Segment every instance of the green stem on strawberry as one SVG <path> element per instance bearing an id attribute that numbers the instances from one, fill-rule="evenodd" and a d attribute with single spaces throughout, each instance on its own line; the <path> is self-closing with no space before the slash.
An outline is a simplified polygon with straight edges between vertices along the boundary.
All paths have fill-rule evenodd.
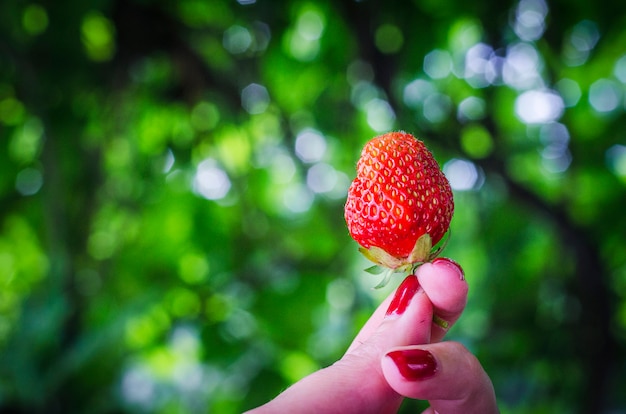
<path id="1" fill-rule="evenodd" d="M 444 319 L 434 314 L 433 317 L 433 323 L 434 323 L 441 328 L 446 331 L 449 329 L 450 325 L 450 323 Z"/>

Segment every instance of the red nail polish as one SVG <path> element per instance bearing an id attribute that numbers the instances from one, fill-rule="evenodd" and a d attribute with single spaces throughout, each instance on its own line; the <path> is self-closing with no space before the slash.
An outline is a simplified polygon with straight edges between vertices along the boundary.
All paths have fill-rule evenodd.
<path id="1" fill-rule="evenodd" d="M 433 376 L 437 371 L 437 363 L 432 354 L 428 351 L 420 349 L 408 349 L 389 352 L 387 356 L 391 358 L 394 363 L 397 367 L 401 375 L 406 379 L 412 381 L 422 380 Z"/>
<path id="2" fill-rule="evenodd" d="M 459 277 L 462 281 L 464 278 L 464 272 L 461 266 L 455 261 L 451 259 L 442 257 L 443 258 L 436 258 L 432 263 L 434 264 L 439 263 L 444 264 L 450 267 L 453 267 L 459 273 Z"/>
<path id="3" fill-rule="evenodd" d="M 419 288 L 419 283 L 417 277 L 413 275 L 409 275 L 401 284 L 397 289 L 386 313 L 387 316 L 394 315 L 402 315 L 405 311 L 413 297 Z"/>

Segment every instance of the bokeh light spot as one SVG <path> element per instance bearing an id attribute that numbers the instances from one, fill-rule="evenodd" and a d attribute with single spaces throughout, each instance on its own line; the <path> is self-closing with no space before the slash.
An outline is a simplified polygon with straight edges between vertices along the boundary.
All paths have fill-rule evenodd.
<path id="1" fill-rule="evenodd" d="M 283 194 L 283 203 L 290 213 L 304 213 L 308 211 L 313 203 L 314 197 L 310 190 L 305 186 L 298 183 L 294 183 L 286 188 Z"/>
<path id="2" fill-rule="evenodd" d="M 260 114 L 265 112 L 270 102 L 269 94 L 267 90 L 264 86 L 254 83 L 252 83 L 244 88 L 241 94 L 242 106 L 249 114 Z"/>
<path id="3" fill-rule="evenodd" d="M 330 306 L 339 311 L 347 311 L 354 303 L 356 295 L 354 284 L 345 279 L 336 279 L 329 283 L 326 290 L 326 298 Z"/>
<path id="4" fill-rule="evenodd" d="M 202 101 L 193 106 L 190 116 L 190 121 L 193 128 L 199 131 L 207 131 L 213 129 L 219 121 L 220 117 L 219 111 L 216 105 L 210 102 Z"/>
<path id="5" fill-rule="evenodd" d="M 457 113 L 457 118 L 461 121 L 472 121 L 482 119 L 485 115 L 486 105 L 485 101 L 481 98 L 471 96 L 471 97 L 466 98 L 459 103 Z"/>
<path id="6" fill-rule="evenodd" d="M 452 67 L 452 58 L 449 52 L 443 50 L 435 49 L 427 54 L 424 58 L 424 72 L 433 79 L 441 79 L 447 77 L 451 73 Z"/>
<path id="7" fill-rule="evenodd" d="M 368 102 L 365 106 L 367 121 L 368 125 L 376 132 L 383 132 L 392 129 L 396 116 L 393 110 L 387 101 L 376 98 Z"/>
<path id="8" fill-rule="evenodd" d="M 616 109 L 620 104 L 622 100 L 622 88 L 617 82 L 607 79 L 599 79 L 592 84 L 589 91 L 589 102 L 594 109 L 599 112 L 610 112 Z"/>
<path id="9" fill-rule="evenodd" d="M 293 351 L 284 356 L 281 360 L 280 365 L 280 371 L 284 378 L 290 383 L 295 382 L 319 369 L 319 367 L 311 357 L 305 353 Z"/>
<path id="10" fill-rule="evenodd" d="M 590 53 L 597 43 L 600 37 L 599 31 L 597 26 L 594 22 L 587 20 L 583 20 L 574 26 L 564 44 L 562 53 L 565 63 L 570 66 L 579 66 L 585 63 L 589 57 Z"/>
<path id="11" fill-rule="evenodd" d="M 193 189 L 196 193 L 209 200 L 216 200 L 224 198 L 230 189 L 231 185 L 229 177 L 222 169 L 218 167 L 216 162 L 210 158 L 201 162 L 197 168 L 193 183 Z"/>
<path id="12" fill-rule="evenodd" d="M 296 59 L 302 61 L 310 61 L 316 58 L 320 50 L 320 43 L 326 24 L 324 14 L 310 5 L 301 11 L 292 30 L 288 30 L 285 34 L 285 43 L 291 55 Z"/>
<path id="13" fill-rule="evenodd" d="M 181 257 L 179 261 L 179 277 L 185 282 L 189 284 L 195 284 L 204 282 L 208 276 L 210 267 L 208 261 L 204 255 L 192 252 L 188 252 Z"/>
<path id="14" fill-rule="evenodd" d="M 526 89 L 543 86 L 543 81 L 539 72 L 541 65 L 540 57 L 538 51 L 533 45 L 526 43 L 518 43 L 508 47 L 506 58 L 504 62 L 502 76 L 505 83 L 517 89 Z"/>
<path id="15" fill-rule="evenodd" d="M 576 105 L 579 101 L 582 95 L 582 92 L 578 83 L 571 79 L 567 78 L 563 78 L 555 84 L 555 89 L 561 96 L 564 102 L 565 107 L 572 107 Z"/>
<path id="16" fill-rule="evenodd" d="M 364 82 L 371 83 L 374 79 L 374 73 L 371 64 L 362 60 L 356 60 L 351 62 L 347 69 L 346 74 L 348 82 L 353 86 L 357 85 L 360 82 Z"/>
<path id="17" fill-rule="evenodd" d="M 176 317 L 187 317 L 196 315 L 200 309 L 200 300 L 196 292 L 190 289 L 180 287 L 169 291 L 166 299 L 169 311 Z"/>
<path id="18" fill-rule="evenodd" d="M 499 75 L 499 68 L 502 64 L 500 57 L 496 56 L 492 47 L 484 43 L 479 43 L 468 49 L 465 58 L 465 70 L 464 77 L 469 84 L 475 88 L 482 88 L 488 86 L 496 81 Z"/>
<path id="19" fill-rule="evenodd" d="M 98 231 L 92 234 L 91 234 L 88 240 L 88 251 L 92 257 L 98 260 L 103 260 L 108 258 L 112 256 L 115 250 L 116 246 L 116 242 L 115 238 L 111 233 L 103 231 Z"/>
<path id="20" fill-rule="evenodd" d="M 272 156 L 271 161 L 269 165 L 270 169 L 270 175 L 273 183 L 279 184 L 283 183 L 287 183 L 291 181 L 295 175 L 296 169 L 294 161 L 291 156 L 281 151 L 282 152 L 278 152 Z"/>
<path id="21" fill-rule="evenodd" d="M 626 83 L 626 55 L 624 55 L 618 59 L 615 64 L 614 69 L 614 74 L 619 81 L 623 83 Z"/>
<path id="22" fill-rule="evenodd" d="M 430 82 L 426 80 L 420 79 L 415 79 L 409 83 L 404 87 L 403 94 L 403 100 L 406 105 L 412 108 L 416 108 L 423 104 L 424 101 L 427 97 L 436 92 L 435 86 Z"/>
<path id="23" fill-rule="evenodd" d="M 434 93 L 426 98 L 423 107 L 423 115 L 430 123 L 437 123 L 445 121 L 449 116 L 452 109 L 452 102 L 449 96 L 439 93 Z"/>
<path id="24" fill-rule="evenodd" d="M 616 144 L 609 148 L 606 152 L 606 162 L 610 170 L 626 185 L 626 145 Z"/>
<path id="25" fill-rule="evenodd" d="M 115 32 L 115 28 L 112 22 L 107 18 L 98 12 L 90 12 L 84 18 L 81 27 L 81 38 L 88 57 L 95 61 L 107 61 L 111 59 L 115 51 L 115 44 L 114 40 Z"/>
<path id="26" fill-rule="evenodd" d="M 560 118 L 564 109 L 564 104 L 561 96 L 549 90 L 532 90 L 523 93 L 516 98 L 515 105 L 515 112 L 518 118 L 523 122 L 529 124 L 537 124 L 553 122 Z"/>
<path id="27" fill-rule="evenodd" d="M 7 125 L 16 125 L 22 122 L 26 114 L 26 110 L 24 104 L 16 98 L 10 96 L 0 100 L 0 122 L 1 122 Z"/>
<path id="28" fill-rule="evenodd" d="M 295 151 L 297 156 L 303 161 L 309 163 L 319 162 L 324 156 L 326 151 L 327 145 L 325 137 L 318 131 L 313 129 L 307 128 L 302 131 L 297 135 L 295 143 Z"/>
<path id="29" fill-rule="evenodd" d="M 321 37 L 325 28 L 325 20 L 322 14 L 315 10 L 305 10 L 299 17 L 297 23 L 297 31 L 305 40 L 316 40 Z"/>
<path id="30" fill-rule="evenodd" d="M 539 39 L 543 34 L 545 30 L 545 19 L 548 12 L 548 8 L 546 4 L 543 0 L 521 0 L 518 5 L 515 15 L 515 20 L 513 24 L 513 29 L 520 39 L 527 41 L 534 41 Z"/>
<path id="31" fill-rule="evenodd" d="M 135 368 L 126 370 L 122 378 L 121 387 L 124 398 L 129 403 L 138 405 L 147 410 L 151 409 L 154 403 L 156 391 L 156 385 L 152 375 L 147 368 L 141 367 L 137 367 Z"/>
<path id="32" fill-rule="evenodd" d="M 392 54 L 396 53 L 401 49 L 404 42 L 404 37 L 401 30 L 396 25 L 390 24 L 383 24 L 376 29 L 375 36 L 375 43 L 378 49 L 383 53 L 388 54 Z"/>
<path id="33" fill-rule="evenodd" d="M 476 189 L 482 186 L 482 180 L 476 167 L 475 164 L 469 161 L 461 159 L 452 159 L 443 166 L 443 171 L 450 183 L 452 190 L 465 191 Z"/>
<path id="34" fill-rule="evenodd" d="M 26 120 L 22 127 L 16 130 L 9 144 L 9 152 L 13 159 L 22 163 L 28 163 L 33 162 L 40 152 L 42 145 L 44 130 L 43 125 L 39 118 L 31 117 Z"/>
<path id="35" fill-rule="evenodd" d="M 34 168 L 25 168 L 17 174 L 15 182 L 15 187 L 18 192 L 24 196 L 28 196 L 36 194 L 41 188 L 43 184 L 43 175 L 38 169 Z"/>
<path id="36" fill-rule="evenodd" d="M 237 25 L 233 25 L 224 32 L 222 45 L 231 53 L 234 54 L 241 54 L 247 51 L 250 47 L 252 43 L 252 36 L 249 31 L 249 30 L 244 27 Z"/>
<path id="37" fill-rule="evenodd" d="M 478 159 L 488 156 L 492 151 L 494 146 L 492 137 L 486 129 L 482 125 L 474 124 L 473 125 L 469 125 L 462 130 L 461 135 L 461 145 L 463 149 L 470 157 Z"/>
<path id="38" fill-rule="evenodd" d="M 545 146 L 541 153 L 543 166 L 548 172 L 555 173 L 561 173 L 567 170 L 571 163 L 572 157 L 569 148 L 570 135 L 568 129 L 563 123 L 555 123 L 546 124 L 541 126 L 539 133 L 540 140 Z"/>
<path id="39" fill-rule="evenodd" d="M 31 4 L 26 7 L 23 13 L 22 20 L 22 24 L 26 32 L 32 35 L 37 35 L 44 32 L 47 29 L 49 21 L 47 12 L 41 5 L 35 4 Z"/>
<path id="40" fill-rule="evenodd" d="M 314 193 L 327 193 L 333 190 L 337 182 L 337 172 L 331 165 L 324 163 L 317 163 L 310 168 L 307 172 L 307 177 L 306 179 L 307 185 Z"/>

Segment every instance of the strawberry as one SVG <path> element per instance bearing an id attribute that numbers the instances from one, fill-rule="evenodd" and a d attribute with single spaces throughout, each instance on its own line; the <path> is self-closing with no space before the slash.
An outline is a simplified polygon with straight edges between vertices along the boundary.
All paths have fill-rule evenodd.
<path id="1" fill-rule="evenodd" d="M 422 142 L 410 134 L 403 132 L 390 132 L 374 138 L 365 145 L 357 165 L 357 175 L 349 188 L 345 211 L 345 219 L 351 236 L 360 246 L 363 254 L 378 265 L 397 271 L 406 271 L 426 261 L 432 260 L 441 250 L 434 251 L 433 246 L 437 245 L 448 231 L 454 208 L 453 195 L 448 181 L 431 153 Z"/>

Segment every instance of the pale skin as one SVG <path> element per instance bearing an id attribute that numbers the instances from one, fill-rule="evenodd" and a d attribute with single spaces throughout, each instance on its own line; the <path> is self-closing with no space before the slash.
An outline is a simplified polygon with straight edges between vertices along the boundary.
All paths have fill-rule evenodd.
<path id="1" fill-rule="evenodd" d="M 467 300 L 468 286 L 461 269 L 445 259 L 422 265 L 415 272 L 419 286 L 413 295 L 403 301 L 402 312 L 389 314 L 390 303 L 395 310 L 394 291 L 379 306 L 358 334 L 342 358 L 332 365 L 303 378 L 266 404 L 250 411 L 249 414 L 286 413 L 396 413 L 404 397 L 429 401 L 430 406 L 423 414 L 497 414 L 498 410 L 492 382 L 477 359 L 461 344 L 449 341 L 441 342 L 447 331 L 433 321 L 433 314 L 453 325 L 461 315 Z M 436 370 L 425 378 L 409 379 L 402 375 L 397 365 L 387 354 L 393 350 L 427 350 L 434 358 Z"/>

